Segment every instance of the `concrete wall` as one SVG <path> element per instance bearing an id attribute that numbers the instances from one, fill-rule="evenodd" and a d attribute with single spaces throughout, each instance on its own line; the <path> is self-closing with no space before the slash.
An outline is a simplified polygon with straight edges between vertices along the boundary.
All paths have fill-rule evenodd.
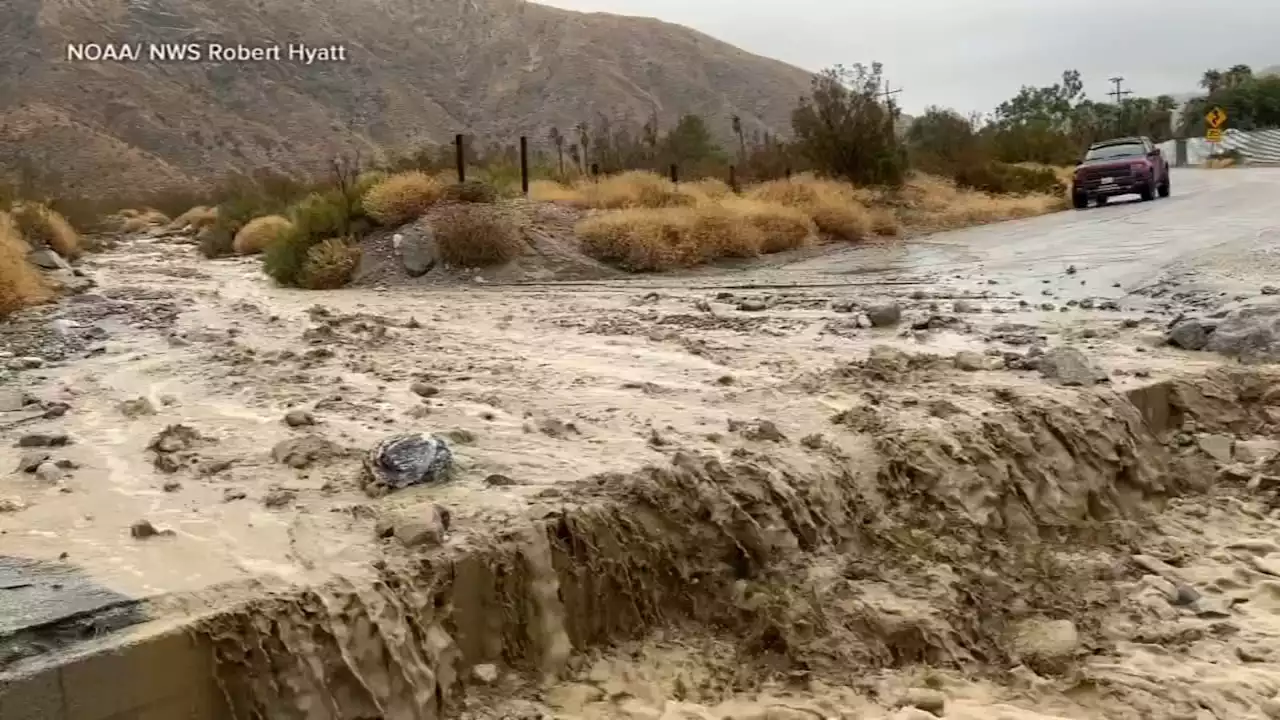
<path id="1" fill-rule="evenodd" d="M 209 647 L 181 632 L 172 632 L 132 642 L 127 645 L 73 657 L 55 666 L 34 669 L 14 676 L 0 674 L 0 720 L 222 720 L 230 717 L 222 694 L 213 679 L 212 655 Z"/>

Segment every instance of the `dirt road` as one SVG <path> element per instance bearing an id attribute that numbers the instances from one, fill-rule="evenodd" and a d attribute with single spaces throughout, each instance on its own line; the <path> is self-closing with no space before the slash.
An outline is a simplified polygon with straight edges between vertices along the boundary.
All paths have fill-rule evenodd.
<path id="1" fill-rule="evenodd" d="M 6 475 L 0 624 L 11 661 L 57 645 L 73 613 L 113 607 L 107 629 L 223 607 L 257 593 L 345 576 L 358 586 L 385 571 L 391 541 L 378 541 L 374 526 L 439 506 L 448 509 L 447 552 L 484 546 L 497 532 L 558 514 L 634 501 L 633 482 L 607 477 L 713 457 L 776 482 L 768 507 L 783 494 L 840 496 L 838 476 L 878 485 L 885 516 L 908 528 L 911 514 L 885 480 L 929 445 L 895 447 L 890 441 L 931 427 L 948 454 L 926 494 L 978 534 L 939 535 L 954 542 L 1009 543 L 1017 523 L 1097 533 L 1087 566 L 1120 562 L 1119 547 L 1169 550 L 1205 595 L 1252 598 L 1243 620 L 1230 602 L 1217 613 L 1152 600 L 1161 572 L 1129 573 L 1063 590 L 1081 597 L 1024 613 L 1075 623 L 1071 672 L 1007 676 L 1007 651 L 955 640 L 956 626 L 956 599 L 912 592 L 926 575 L 941 583 L 972 560 L 935 556 L 912 577 L 869 577 L 856 602 L 881 607 L 881 644 L 896 644 L 884 617 L 933 617 L 918 644 L 948 648 L 951 660 L 892 649 L 830 658 L 868 663 L 865 677 L 837 688 L 822 661 L 804 660 L 820 686 L 769 688 L 827 705 L 801 714 L 910 718 L 892 707 L 928 664 L 939 666 L 928 687 L 951 698 L 947 717 L 1263 717 L 1262 702 L 1280 691 L 1280 665 L 1259 649 L 1279 636 L 1270 574 L 1280 522 L 1262 498 L 1206 496 L 1206 480 L 1177 474 L 1209 433 L 1249 447 L 1263 465 L 1274 455 L 1275 419 L 1260 408 L 1234 420 L 1190 410 L 1185 445 L 1165 447 L 1130 406 L 1114 405 L 1115 391 L 1221 366 L 1223 358 L 1164 346 L 1165 324 L 1178 313 L 1243 296 L 1259 302 L 1262 285 L 1280 278 L 1280 170 L 1175 173 L 1174 197 L 1000 224 L 879 247 L 857 247 L 744 271 L 720 269 L 603 283 L 310 293 L 273 288 L 251 260 L 204 261 L 174 236 L 137 236 L 84 263 L 98 288 L 0 328 L 11 363 L 31 355 L 44 361 L 0 385 L 37 401 L 0 408 L 0 467 L 48 454 L 44 472 Z M 665 701 L 687 700 L 689 716 L 748 717 L 710 711 L 720 702 L 769 703 L 739 694 L 722 670 L 743 661 L 710 639 L 690 653 L 688 636 L 633 637 L 629 655 L 570 661 L 581 677 L 547 694 L 502 685 L 521 711 L 589 716 L 661 716 Z M 412 428 L 448 436 L 459 464 L 454 481 L 371 500 L 360 488 L 361 455 L 383 437 Z M 819 536 L 780 539 L 765 542 L 776 564 L 803 567 L 809 583 L 836 570 L 853 525 L 811 508 Z M 1005 495 L 978 488 L 1024 435 L 1000 429 L 1011 411 L 1049 459 L 1037 466 L 1034 452 L 999 472 L 1030 500 L 1029 518 L 1013 519 Z M 557 631 L 583 650 L 619 629 L 610 623 L 577 628 L 570 593 L 562 586 L 545 635 L 532 645 L 553 646 Z M 387 717 L 430 717 L 434 711 L 397 706 L 364 678 L 370 704 Z M 1200 640 L 1153 641 L 1148 622 L 1199 627 Z M 1042 359 L 1059 345 L 1079 348 L 1087 365 Z M 517 711 L 480 701 L 472 691 L 464 710 L 481 715 Z M 1093 526 L 1118 517 L 1137 523 L 1120 538 Z M 67 436 L 52 447 L 16 447 L 20 437 Z M 667 612 L 631 618 L 634 630 L 652 625 Z M 1195 491 L 1196 503 L 1167 505 L 1167 498 Z M 1073 480 L 1073 463 L 1089 464 L 1092 476 Z M 966 456 L 988 443 L 990 463 Z M 348 707 L 323 717 L 362 717 Z"/>

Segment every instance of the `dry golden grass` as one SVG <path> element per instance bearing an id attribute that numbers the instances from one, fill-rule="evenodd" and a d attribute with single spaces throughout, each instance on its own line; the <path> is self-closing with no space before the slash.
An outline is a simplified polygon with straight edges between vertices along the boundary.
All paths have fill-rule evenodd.
<path id="1" fill-rule="evenodd" d="M 191 208 L 174 219 L 169 225 L 176 229 L 190 228 L 197 231 L 215 225 L 218 219 L 219 213 L 217 207 L 197 206 Z"/>
<path id="2" fill-rule="evenodd" d="M 44 282 L 40 272 L 26 260 L 30 247 L 21 235 L 13 218 L 5 212 L 0 212 L 0 318 L 5 316 L 21 308 L 47 300 L 51 296 L 51 292 Z"/>
<path id="3" fill-rule="evenodd" d="M 748 198 L 728 197 L 720 202 L 727 210 L 741 214 L 763 234 L 760 252 L 767 254 L 798 248 L 809 242 L 817 234 L 817 229 L 809 215 L 798 209 L 776 204 L 762 202 Z"/>
<path id="4" fill-rule="evenodd" d="M 692 206 L 706 197 L 698 186 L 678 185 L 663 177 L 649 171 L 630 171 L 615 175 L 595 179 L 579 179 L 570 187 L 547 181 L 539 181 L 531 185 L 531 198 L 535 200 L 561 202 L 583 208 L 610 210 L 637 208 L 660 208 Z"/>
<path id="5" fill-rule="evenodd" d="M 366 213 L 381 225 L 388 226 L 400 225 L 416 219 L 443 196 L 448 185 L 439 178 L 419 171 L 409 171 L 388 176 L 375 184 L 364 195 L 363 202 Z"/>
<path id="6" fill-rule="evenodd" d="M 851 185 L 830 180 L 819 179 L 808 175 L 801 175 L 789 180 L 779 180 L 762 183 L 749 190 L 748 197 L 761 202 L 772 203 L 797 209 L 807 214 L 822 233 L 829 237 L 849 241 L 859 241 L 876 234 L 893 235 L 890 229 L 897 224 L 873 212 L 866 203 L 867 194 L 860 192 Z"/>
<path id="7" fill-rule="evenodd" d="M 1024 196 L 991 195 L 983 192 L 961 189 L 948 179 L 927 175 L 915 175 L 901 193 L 904 204 L 903 214 L 908 226 L 928 230 L 953 229 L 1005 220 L 1025 218 L 1065 209 L 1068 204 L 1066 197 L 1046 194 L 1032 194 Z"/>
<path id="8" fill-rule="evenodd" d="M 232 243 L 232 248 L 235 253 L 242 255 L 250 255 L 260 253 L 274 240 L 293 229 L 293 223 L 289 219 L 279 215 L 271 215 L 253 219 L 237 232 Z"/>
<path id="9" fill-rule="evenodd" d="M 12 219 L 21 235 L 32 245 L 48 247 L 66 259 L 75 259 L 83 254 L 80 235 L 65 217 L 46 206 L 34 203 L 21 203 L 14 206 Z"/>
<path id="10" fill-rule="evenodd" d="M 593 215 L 579 222 L 575 230 L 581 239 L 584 252 L 597 259 L 614 263 L 631 271 L 653 271 L 694 266 L 720 258 L 757 256 L 766 244 L 764 233 L 745 213 L 717 205 L 704 205 L 696 207 L 670 208 L 635 208 Z"/>
<path id="11" fill-rule="evenodd" d="M 316 290 L 333 289 L 343 287 L 349 283 L 361 259 L 361 251 L 358 246 L 342 238 L 331 238 L 322 241 L 308 249 L 299 278 L 299 285 L 304 288 Z"/>
<path id="12" fill-rule="evenodd" d="M 459 267 L 484 267 L 502 264 L 519 255 L 521 244 L 520 231 L 513 221 L 494 207 L 481 205 L 463 205 L 449 210 L 433 223 L 438 251 L 442 260 L 449 265 Z"/>
<path id="13" fill-rule="evenodd" d="M 1205 167 L 1208 169 L 1223 169 L 1233 167 L 1237 164 L 1236 159 L 1231 157 L 1219 157 L 1215 158 L 1210 158 L 1206 160 Z"/>

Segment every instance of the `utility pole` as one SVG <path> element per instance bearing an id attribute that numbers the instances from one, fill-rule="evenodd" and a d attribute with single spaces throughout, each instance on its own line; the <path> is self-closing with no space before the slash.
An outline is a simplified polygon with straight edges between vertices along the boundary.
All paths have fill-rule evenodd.
<path id="1" fill-rule="evenodd" d="M 899 112 L 893 99 L 894 96 L 902 92 L 903 88 L 892 89 L 887 76 L 884 81 L 884 90 L 877 93 L 877 96 L 883 98 L 890 112 L 890 116 L 892 120 L 896 121 Z"/>
<path id="2" fill-rule="evenodd" d="M 1117 76 L 1109 79 L 1115 86 L 1115 89 L 1107 94 L 1114 97 L 1117 105 L 1120 105 L 1123 97 L 1132 94 L 1132 90 L 1122 90 L 1121 85 L 1124 79 L 1125 78 Z"/>

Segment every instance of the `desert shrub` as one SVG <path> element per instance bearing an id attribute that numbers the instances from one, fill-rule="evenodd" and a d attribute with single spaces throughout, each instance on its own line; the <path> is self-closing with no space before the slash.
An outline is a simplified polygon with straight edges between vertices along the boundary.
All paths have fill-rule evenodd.
<path id="1" fill-rule="evenodd" d="M 539 179 L 531 182 L 530 187 L 530 199 L 541 202 L 553 202 L 566 203 L 579 206 L 585 206 L 586 202 L 582 193 L 577 189 L 552 180 Z"/>
<path id="2" fill-rule="evenodd" d="M 176 229 L 192 228 L 198 231 L 216 223 L 218 219 L 218 208 L 197 205 L 191 208 L 174 218 L 170 226 Z"/>
<path id="3" fill-rule="evenodd" d="M 899 235 L 902 231 L 902 226 L 897 216 L 892 210 L 884 208 L 872 208 L 869 214 L 870 222 L 870 226 L 873 233 L 878 236 L 890 237 Z"/>
<path id="4" fill-rule="evenodd" d="M 437 249 L 442 260 L 449 265 L 464 267 L 483 267 L 501 264 L 518 256 L 521 245 L 520 231 L 510 219 L 491 208 L 459 206 L 443 214 L 434 225 Z"/>
<path id="5" fill-rule="evenodd" d="M 670 208 L 635 208 L 598 214 L 584 219 L 575 227 L 585 253 L 601 261 L 613 263 L 627 270 L 641 272 L 693 266 L 724 257 L 749 257 L 759 254 L 766 243 L 765 234 L 744 214 L 723 206 L 705 205 L 696 207 Z"/>
<path id="6" fill-rule="evenodd" d="M 79 257 L 82 253 L 81 240 L 80 235 L 62 215 L 46 206 L 38 203 L 22 202 L 14 205 L 12 209 L 12 220 L 15 224 L 18 232 L 29 244 L 50 248 L 65 258 L 72 259 Z"/>
<path id="7" fill-rule="evenodd" d="M 921 174 L 912 178 L 902 192 L 901 212 L 911 225 L 931 230 L 956 228 L 1002 220 L 1034 216 L 1063 209 L 1068 205 L 1064 194 L 993 195 L 989 193 L 959 187 L 954 181 L 946 178 Z"/>
<path id="8" fill-rule="evenodd" d="M 732 191 L 728 184 L 717 178 L 704 178 L 692 182 L 680 184 L 679 188 L 682 192 L 689 194 L 700 200 L 720 200 L 730 196 Z"/>
<path id="9" fill-rule="evenodd" d="M 955 172 L 954 178 L 958 186 L 995 194 L 1025 195 L 1033 193 L 1060 194 L 1065 190 L 1055 171 L 1049 168 L 1034 168 L 996 162 L 990 162 L 982 164 L 962 167 Z"/>
<path id="10" fill-rule="evenodd" d="M 353 240 L 345 238 L 328 238 L 313 245 L 307 252 L 301 271 L 298 284 L 303 288 L 319 290 L 341 288 L 349 283 L 360 261 L 361 251 Z"/>
<path id="11" fill-rule="evenodd" d="M 822 233 L 845 241 L 858 241 L 869 237 L 873 232 L 871 215 L 867 208 L 855 202 L 844 202 L 828 199 L 809 205 L 806 209 L 815 224 Z"/>
<path id="12" fill-rule="evenodd" d="M 454 183 L 446 188 L 442 199 L 457 203 L 493 203 L 499 199 L 499 192 L 494 186 L 483 181 L 477 180 L 469 180 L 462 183 Z"/>
<path id="13" fill-rule="evenodd" d="M 369 188 L 363 197 L 363 210 L 377 223 L 384 226 L 397 226 L 416 219 L 445 194 L 445 185 L 437 178 L 420 171 L 407 171 L 388 176 Z"/>
<path id="14" fill-rule="evenodd" d="M 776 204 L 744 199 L 737 200 L 730 198 L 725 201 L 725 206 L 728 210 L 739 213 L 761 233 L 760 252 L 767 254 L 793 249 L 804 245 L 816 232 L 816 227 L 808 214 L 799 209 Z"/>
<path id="15" fill-rule="evenodd" d="M 694 205 L 698 199 L 693 195 L 681 191 L 680 187 L 666 178 L 648 171 L 631 171 L 602 178 L 597 181 L 586 180 L 578 182 L 576 189 L 581 196 L 576 204 L 595 209 L 659 208 L 685 207 Z"/>
<path id="16" fill-rule="evenodd" d="M 265 248 L 263 255 L 264 271 L 283 286 L 300 286 L 303 268 L 312 247 L 327 239 L 352 236 L 360 223 L 360 218 L 352 216 L 360 210 L 350 198 L 337 188 L 322 192 L 314 192 L 293 205 L 286 214 L 293 227 L 274 238 Z"/>
<path id="17" fill-rule="evenodd" d="M 210 259 L 224 257 L 234 253 L 234 236 L 228 227 L 216 222 L 215 225 L 204 228 L 198 232 L 196 238 L 199 251 L 205 257 Z"/>
<path id="18" fill-rule="evenodd" d="M 50 292 L 45 284 L 39 271 L 27 261 L 27 253 L 31 249 L 20 233 L 14 220 L 10 214 L 0 211 L 0 318 L 5 316 L 23 307 L 48 299 Z"/>
<path id="19" fill-rule="evenodd" d="M 277 215 L 271 215 L 253 219 L 237 232 L 233 241 L 233 251 L 242 255 L 256 254 L 262 252 L 269 244 L 292 228 L 292 222 L 287 218 Z"/>

